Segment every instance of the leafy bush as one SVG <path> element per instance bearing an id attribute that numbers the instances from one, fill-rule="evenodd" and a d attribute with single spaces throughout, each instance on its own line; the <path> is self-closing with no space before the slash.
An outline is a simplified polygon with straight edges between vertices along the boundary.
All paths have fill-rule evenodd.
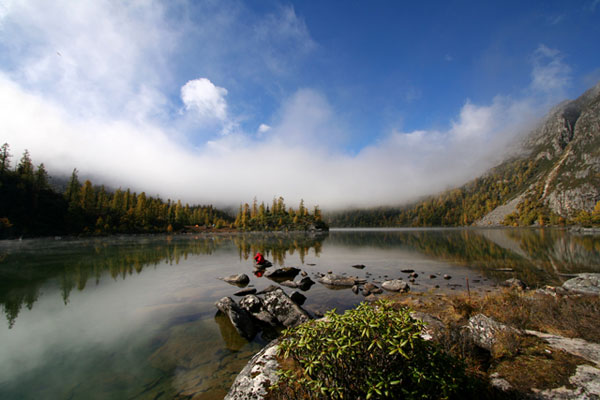
<path id="1" fill-rule="evenodd" d="M 323 320 L 309 322 L 298 327 L 284 332 L 279 349 L 279 355 L 283 360 L 279 383 L 272 388 L 272 398 L 357 399 L 384 398 L 428 399 L 467 397 L 472 390 L 462 362 L 440 351 L 438 346 L 421 338 L 423 323 L 410 317 L 408 308 L 395 308 L 391 302 L 379 301 L 372 306 L 364 303 L 340 316 L 331 310 Z"/>

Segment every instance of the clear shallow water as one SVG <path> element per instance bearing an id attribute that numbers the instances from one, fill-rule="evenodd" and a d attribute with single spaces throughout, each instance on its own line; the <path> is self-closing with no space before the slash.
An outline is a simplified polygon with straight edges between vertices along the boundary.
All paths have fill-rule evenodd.
<path id="1" fill-rule="evenodd" d="M 115 237 L 102 239 L 68 240 L 48 239 L 0 242 L 0 301 L 3 310 L 0 323 L 0 399 L 68 398 L 79 399 L 118 399 L 175 398 L 222 399 L 236 375 L 250 357 L 266 343 L 260 336 L 249 342 L 239 337 L 226 318 L 216 315 L 215 301 L 239 289 L 216 278 L 242 272 L 251 276 L 251 284 L 260 290 L 274 282 L 252 276 L 252 254 L 261 251 L 277 265 L 297 266 L 311 274 L 330 271 L 350 274 L 377 280 L 407 276 L 401 269 L 412 268 L 420 274 L 413 291 L 431 290 L 465 290 L 465 277 L 469 278 L 472 290 L 485 290 L 496 282 L 515 276 L 534 286 L 560 283 L 576 272 L 600 272 L 600 237 L 575 235 L 557 230 L 400 229 L 396 230 L 334 230 L 325 236 L 262 234 L 167 237 Z M 363 300 L 348 289 L 331 290 L 317 283 L 306 293 L 305 308 L 314 314 L 331 308 L 346 309 Z M 452 280 L 430 279 L 429 274 L 447 274 L 452 275 Z M 367 265 L 363 270 L 351 268 L 355 264 Z"/>

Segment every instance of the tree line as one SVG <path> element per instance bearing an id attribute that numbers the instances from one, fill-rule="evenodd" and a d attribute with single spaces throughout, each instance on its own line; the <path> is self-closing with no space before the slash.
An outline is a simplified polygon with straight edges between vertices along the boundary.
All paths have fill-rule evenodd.
<path id="1" fill-rule="evenodd" d="M 72 234 L 146 233 L 171 232 L 182 229 L 186 226 L 219 228 L 232 225 L 233 219 L 225 212 L 217 209 L 211 205 L 191 205 L 171 200 L 164 201 L 159 197 L 148 196 L 145 192 L 137 193 L 129 189 L 110 191 L 104 185 L 96 186 L 89 180 L 80 183 L 77 169 L 74 169 L 64 193 L 60 193 L 50 185 L 49 176 L 43 163 L 35 167 L 27 149 L 13 169 L 9 145 L 5 143 L 0 149 L 0 237 L 37 236 Z"/>
<path id="2" fill-rule="evenodd" d="M 303 199 L 301 200 L 297 209 L 289 208 L 286 205 L 283 197 L 274 198 L 270 207 L 262 201 L 259 205 L 255 197 L 251 206 L 247 203 L 240 205 L 235 221 L 235 225 L 238 229 L 250 231 L 256 230 L 261 231 L 296 231 L 319 230 L 328 230 L 328 226 L 323 220 L 321 211 L 318 206 L 314 207 L 312 213 L 305 207 Z"/>

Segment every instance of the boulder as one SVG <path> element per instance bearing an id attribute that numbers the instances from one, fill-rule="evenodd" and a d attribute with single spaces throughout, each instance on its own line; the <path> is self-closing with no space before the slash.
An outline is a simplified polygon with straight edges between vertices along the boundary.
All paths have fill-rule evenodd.
<path id="1" fill-rule="evenodd" d="M 264 305 L 262 300 L 258 297 L 254 295 L 248 295 L 240 300 L 240 307 L 250 313 L 254 318 L 262 323 L 272 327 L 278 326 L 277 318 L 267 311 Z"/>
<path id="2" fill-rule="evenodd" d="M 402 269 L 401 272 L 406 273 L 413 273 L 414 271 L 414 269 Z"/>
<path id="3" fill-rule="evenodd" d="M 357 265 L 352 265 L 353 268 L 360 269 L 364 269 L 365 267 L 365 265 L 359 264 Z"/>
<path id="4" fill-rule="evenodd" d="M 279 378 L 276 372 L 279 368 L 277 357 L 278 341 L 274 340 L 252 358 L 247 364 L 236 378 L 224 399 L 227 400 L 264 399 L 268 393 L 269 386 L 276 384 Z"/>
<path id="5" fill-rule="evenodd" d="M 225 277 L 219 278 L 222 280 L 228 283 L 236 285 L 247 285 L 250 281 L 249 277 L 245 274 L 234 274 L 236 275 L 232 275 Z"/>
<path id="6" fill-rule="evenodd" d="M 449 275 L 447 274 L 444 274 L 443 277 L 443 279 L 449 280 L 453 278 Z"/>
<path id="7" fill-rule="evenodd" d="M 525 290 L 527 286 L 525 283 L 520 280 L 516 278 L 510 278 L 501 283 L 501 286 L 507 287 L 513 289 L 521 290 Z"/>
<path id="8" fill-rule="evenodd" d="M 282 267 L 265 273 L 265 277 L 276 280 L 281 279 L 285 280 L 292 279 L 300 272 L 300 269 L 292 267 Z"/>
<path id="9" fill-rule="evenodd" d="M 356 285 L 355 278 L 329 273 L 317 279 L 319 282 L 325 285 L 336 286 L 346 286 L 351 287 Z"/>
<path id="10" fill-rule="evenodd" d="M 304 295 L 299 292 L 296 291 L 291 294 L 290 299 L 295 303 L 300 306 L 302 306 L 306 300 L 307 299 Z"/>
<path id="11" fill-rule="evenodd" d="M 292 288 L 297 288 L 298 286 L 299 285 L 295 282 L 290 280 L 285 280 L 287 281 L 280 282 L 280 285 Z"/>
<path id="12" fill-rule="evenodd" d="M 294 327 L 310 319 L 309 314 L 290 299 L 290 297 L 285 294 L 282 289 L 277 289 L 275 290 L 264 294 L 263 302 L 265 310 L 272 314 L 284 327 Z"/>
<path id="13" fill-rule="evenodd" d="M 466 328 L 474 344 L 481 348 L 491 351 L 498 337 L 498 333 L 509 331 L 517 332 L 515 329 L 496 321 L 493 319 L 482 314 L 476 314 L 470 318 Z"/>
<path id="14" fill-rule="evenodd" d="M 365 290 L 369 292 L 369 293 L 378 294 L 379 294 L 383 292 L 378 286 L 372 283 L 366 283 L 363 288 L 363 290 Z"/>
<path id="15" fill-rule="evenodd" d="M 577 275 L 577 277 L 570 279 L 563 283 L 562 288 L 572 292 L 583 294 L 596 295 L 600 295 L 600 273 L 582 273 Z"/>
<path id="16" fill-rule="evenodd" d="M 410 289 L 409 285 L 405 282 L 401 280 L 397 279 L 393 280 L 385 281 L 382 284 L 382 286 L 385 290 L 399 292 L 408 292 Z"/>
<path id="17" fill-rule="evenodd" d="M 229 297 L 224 297 L 217 302 L 216 306 L 223 314 L 227 315 L 235 329 L 242 336 L 250 340 L 256 335 L 257 331 L 256 327 L 253 322 L 252 317 L 248 312 L 236 304 L 234 300 Z"/>
<path id="18" fill-rule="evenodd" d="M 315 283 L 310 277 L 306 276 L 299 281 L 296 281 L 297 287 L 303 291 L 305 291 L 309 290 L 311 286 L 315 284 Z"/>

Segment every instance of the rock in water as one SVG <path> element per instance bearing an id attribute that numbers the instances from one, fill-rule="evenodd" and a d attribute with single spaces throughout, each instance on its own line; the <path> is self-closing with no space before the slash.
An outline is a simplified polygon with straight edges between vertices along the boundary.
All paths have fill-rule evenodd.
<path id="1" fill-rule="evenodd" d="M 245 274 L 235 274 L 237 275 L 232 275 L 225 277 L 219 279 L 221 279 L 226 282 L 231 284 L 238 285 L 244 285 L 248 284 L 250 280 L 248 276 Z"/>
<path id="2" fill-rule="evenodd" d="M 355 278 L 329 273 L 323 276 L 318 279 L 319 282 L 326 285 L 335 286 L 346 286 L 351 287 L 355 285 Z"/>
<path id="3" fill-rule="evenodd" d="M 581 273 L 577 277 L 570 279 L 563 283 L 562 287 L 567 290 L 578 293 L 594 295 L 600 295 L 600 273 Z"/>
<path id="4" fill-rule="evenodd" d="M 389 291 L 404 292 L 408 292 L 410 289 L 409 285 L 405 282 L 401 280 L 397 279 L 396 280 L 392 280 L 383 282 L 382 285 L 383 288 Z"/>
<path id="5" fill-rule="evenodd" d="M 302 294 L 296 291 L 292 293 L 290 297 L 292 301 L 293 301 L 300 306 L 302 306 L 306 300 L 307 298 Z"/>
<path id="6" fill-rule="evenodd" d="M 258 297 L 254 295 L 246 295 L 240 302 L 240 307 L 245 310 L 249 313 L 260 322 L 269 326 L 274 327 L 278 325 L 277 318 L 267 311 L 262 300 Z"/>
<path id="7" fill-rule="evenodd" d="M 359 264 L 357 265 L 352 265 L 353 268 L 362 269 L 366 268 L 365 267 L 365 265 Z"/>
<path id="8" fill-rule="evenodd" d="M 302 290 L 302 291 L 306 291 L 310 289 L 311 286 L 315 284 L 315 282 L 309 277 L 305 277 L 298 281 L 296 283 L 298 288 Z"/>
<path id="9" fill-rule="evenodd" d="M 294 278 L 300 271 L 300 269 L 292 267 L 282 267 L 284 268 L 279 268 L 269 272 L 265 273 L 265 277 L 272 278 L 270 279 L 287 278 Z"/>
<path id="10" fill-rule="evenodd" d="M 290 280 L 285 280 L 287 281 L 280 282 L 280 285 L 292 288 L 297 288 L 298 286 L 299 285 L 295 282 Z"/>
<path id="11" fill-rule="evenodd" d="M 253 322 L 250 314 L 235 303 L 235 301 L 229 297 L 225 297 L 216 302 L 216 307 L 223 313 L 228 316 L 233 325 L 240 335 L 250 340 L 256 335 L 257 330 Z"/>
<path id="12" fill-rule="evenodd" d="M 300 307 L 291 300 L 281 289 L 278 289 L 264 294 L 264 298 L 263 302 L 265 309 L 271 313 L 280 323 L 286 327 L 294 327 L 310 319 L 309 315 Z"/>

